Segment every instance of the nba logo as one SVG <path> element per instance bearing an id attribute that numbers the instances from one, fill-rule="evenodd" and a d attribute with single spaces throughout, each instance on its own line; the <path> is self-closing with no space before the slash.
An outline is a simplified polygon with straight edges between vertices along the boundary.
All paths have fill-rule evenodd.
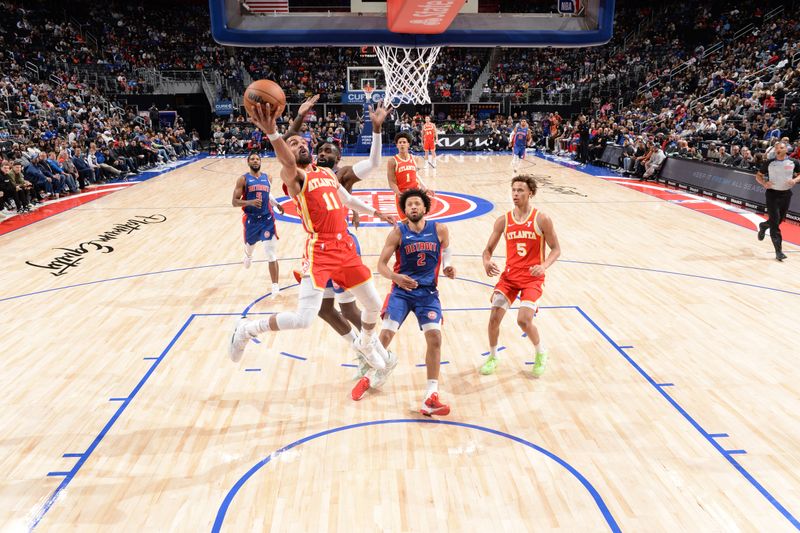
<path id="1" fill-rule="evenodd" d="M 574 14 L 578 12 L 579 8 L 579 0 L 558 0 L 558 12 L 562 14 Z"/>
<path id="2" fill-rule="evenodd" d="M 428 319 L 433 320 L 435 320 L 437 317 L 437 313 L 434 311 L 429 311 L 427 314 Z"/>

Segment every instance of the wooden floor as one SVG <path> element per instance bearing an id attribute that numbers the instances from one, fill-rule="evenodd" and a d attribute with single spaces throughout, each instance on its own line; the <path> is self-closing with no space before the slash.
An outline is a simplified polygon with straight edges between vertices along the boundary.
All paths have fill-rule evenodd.
<path id="1" fill-rule="evenodd" d="M 412 318 L 400 331 L 393 346 L 402 361 L 384 391 L 356 403 L 349 399 L 353 369 L 344 342 L 319 320 L 309 332 L 263 336 L 236 365 L 227 358 L 227 344 L 236 316 L 253 303 L 250 314 L 293 308 L 297 291 L 290 287 L 274 301 L 259 299 L 269 291 L 266 262 L 242 269 L 241 214 L 229 204 L 234 181 L 246 168 L 244 159 L 207 159 L 0 237 L 1 290 L 0 529 L 55 531 L 487 531 L 789 531 L 800 528 L 800 374 L 798 338 L 800 311 L 799 254 L 780 265 L 752 231 L 538 158 L 525 167 L 543 180 L 536 204 L 554 218 L 564 258 L 550 270 L 538 323 L 551 354 L 548 371 L 539 381 L 528 376 L 531 347 L 509 315 L 501 329 L 502 363 L 494 377 L 477 374 L 485 351 L 490 288 L 479 259 L 494 218 L 511 207 L 509 157 L 445 157 L 425 176 L 433 189 L 480 196 L 495 204 L 492 213 L 450 224 L 459 279 L 440 281 L 445 316 L 441 389 L 453 412 L 436 425 L 416 414 L 425 388 L 424 341 Z M 290 285 L 303 238 L 300 225 L 279 222 L 282 285 Z M 371 227 L 358 230 L 367 265 L 373 266 L 388 229 Z M 85 253 L 71 252 L 78 264 L 65 268 L 51 262 L 83 243 Z M 362 188 L 386 188 L 385 179 L 374 178 Z M 116 228 L 113 241 L 96 240 Z"/>

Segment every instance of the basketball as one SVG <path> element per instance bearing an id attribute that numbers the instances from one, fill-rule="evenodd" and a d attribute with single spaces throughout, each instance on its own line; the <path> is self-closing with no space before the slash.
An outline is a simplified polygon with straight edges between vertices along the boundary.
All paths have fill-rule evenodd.
<path id="1" fill-rule="evenodd" d="M 281 116 L 286 105 L 286 98 L 284 92 L 278 84 L 271 80 L 262 79 L 255 81 L 248 86 L 244 94 L 244 105 L 248 115 L 252 117 L 255 104 L 269 103 L 274 116 Z"/>

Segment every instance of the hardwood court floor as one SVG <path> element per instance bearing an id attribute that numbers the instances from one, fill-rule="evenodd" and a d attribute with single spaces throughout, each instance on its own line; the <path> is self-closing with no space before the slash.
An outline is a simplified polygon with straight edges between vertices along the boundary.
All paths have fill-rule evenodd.
<path id="1" fill-rule="evenodd" d="M 0 524 L 13 531 L 35 524 L 43 531 L 177 531 L 462 530 L 792 531 L 800 514 L 800 372 L 796 334 L 800 300 L 795 253 L 778 265 L 755 232 L 537 158 L 525 168 L 542 178 L 537 204 L 554 218 L 564 258 L 550 270 L 538 322 L 551 355 L 548 371 L 539 381 L 528 376 L 531 349 L 509 314 L 501 330 L 502 364 L 495 376 L 481 377 L 490 288 L 479 259 L 494 218 L 510 208 L 509 157 L 447 157 L 423 176 L 435 190 L 476 195 L 494 203 L 492 213 L 450 224 L 459 279 L 440 281 L 445 316 L 441 389 L 453 412 L 436 425 L 416 414 L 425 385 L 423 338 L 412 318 L 401 330 L 393 347 L 402 361 L 385 389 L 357 403 L 349 400 L 352 370 L 344 342 L 319 320 L 307 332 L 265 336 L 248 348 L 240 365 L 227 360 L 226 348 L 236 316 L 250 305 L 250 314 L 293 308 L 297 290 L 288 287 L 275 301 L 260 298 L 269 291 L 265 262 L 242 269 L 240 213 L 229 205 L 233 182 L 246 169 L 244 159 L 206 159 L 1 237 L 2 406 L 0 420 Z M 279 223 L 282 284 L 288 285 L 304 239 L 299 224 Z M 358 229 L 367 264 L 373 267 L 387 228 Z M 382 171 L 362 188 L 386 188 Z"/>

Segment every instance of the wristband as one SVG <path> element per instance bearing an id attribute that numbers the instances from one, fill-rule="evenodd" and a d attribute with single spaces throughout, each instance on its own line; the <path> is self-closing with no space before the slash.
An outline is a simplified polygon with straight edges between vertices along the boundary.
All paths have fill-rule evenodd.
<path id="1" fill-rule="evenodd" d="M 281 136 L 279 133 L 275 132 L 273 133 L 267 133 L 267 138 L 272 142 L 282 137 Z"/>

